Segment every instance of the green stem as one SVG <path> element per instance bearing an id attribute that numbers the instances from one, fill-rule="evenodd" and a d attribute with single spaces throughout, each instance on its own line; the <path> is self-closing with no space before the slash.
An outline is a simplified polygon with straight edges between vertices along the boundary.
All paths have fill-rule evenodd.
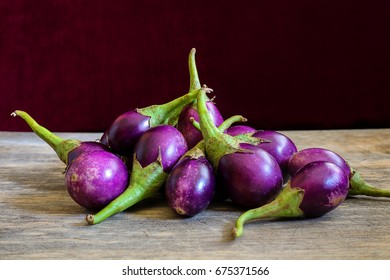
<path id="1" fill-rule="evenodd" d="M 304 215 L 303 211 L 299 207 L 302 201 L 304 194 L 304 190 L 297 188 L 291 188 L 289 182 L 286 186 L 273 201 L 267 204 L 257 208 L 249 210 L 244 213 L 237 219 L 235 227 L 232 232 L 234 237 L 240 237 L 243 233 L 244 223 L 251 220 L 255 219 L 266 218 L 279 218 L 286 217 L 290 218 L 297 217 L 303 217 Z"/>
<path id="2" fill-rule="evenodd" d="M 185 106 L 195 100 L 197 96 L 197 91 L 193 91 L 186 94 L 167 103 L 159 105 L 154 105 L 140 109 L 136 111 L 146 116 L 151 116 L 150 122 L 150 126 L 152 127 L 157 125 L 162 124 L 176 125 L 178 117 L 184 106 Z"/>
<path id="3" fill-rule="evenodd" d="M 75 148 L 79 146 L 81 142 L 79 140 L 69 139 L 63 139 L 37 123 L 29 114 L 23 111 L 19 110 L 15 110 L 10 116 L 19 116 L 27 123 L 34 133 L 38 136 L 50 146 L 57 154 L 61 161 L 63 161 L 66 165 L 68 162 L 68 153 Z"/>
<path id="4" fill-rule="evenodd" d="M 359 173 L 351 168 L 352 176 L 350 180 L 350 188 L 348 194 L 350 196 L 358 195 L 362 195 L 376 197 L 390 197 L 390 190 L 381 189 L 374 186 L 368 183 L 363 179 Z"/>
<path id="5" fill-rule="evenodd" d="M 237 122 L 246 122 L 247 120 L 247 119 L 240 115 L 235 115 L 223 121 L 223 123 L 217 128 L 222 132 L 223 132 L 230 127 L 231 127 L 231 125 Z M 200 125 L 193 117 L 189 120 L 191 121 L 193 126 L 198 130 L 201 131 Z"/>
<path id="6" fill-rule="evenodd" d="M 141 109 L 137 109 L 138 112 L 146 116 L 150 116 L 150 127 L 162 124 L 176 125 L 179 116 L 184 106 L 185 106 L 196 100 L 197 95 L 197 91 L 201 88 L 197 70 L 196 66 L 195 57 L 196 50 L 193 48 L 190 52 L 188 60 L 189 69 L 190 77 L 190 89 L 188 93 L 167 103 L 159 105 L 154 105 Z"/>
<path id="7" fill-rule="evenodd" d="M 143 168 L 134 155 L 133 167 L 128 187 L 124 192 L 96 214 L 89 214 L 85 217 L 88 224 L 97 224 L 116 214 L 121 212 L 141 201 L 153 195 L 162 187 L 168 176 L 163 170 L 160 157 L 154 162 L 144 168 Z"/>
<path id="8" fill-rule="evenodd" d="M 189 66 L 190 80 L 190 86 L 189 91 L 195 91 L 201 88 L 201 84 L 199 78 L 197 69 L 196 64 L 195 56 L 196 50 L 194 47 L 193 49 L 191 49 L 188 61 Z"/>
<path id="9" fill-rule="evenodd" d="M 193 126 L 199 131 L 201 131 L 200 125 L 199 122 L 196 121 L 194 117 L 191 117 L 190 120 Z"/>
<path id="10" fill-rule="evenodd" d="M 212 119 L 210 115 L 206 106 L 206 101 L 207 96 L 206 93 L 211 93 L 212 91 L 213 90 L 208 88 L 204 87 L 198 91 L 197 102 L 197 108 L 200 120 L 200 126 L 202 133 L 203 137 L 206 141 L 211 138 L 216 137 L 223 135 L 223 132 L 222 132 L 217 128 Z"/>
<path id="11" fill-rule="evenodd" d="M 221 132 L 223 132 L 233 125 L 234 123 L 241 122 L 246 122 L 247 120 L 246 118 L 241 115 L 235 115 L 225 120 L 224 121 L 218 128 Z"/>

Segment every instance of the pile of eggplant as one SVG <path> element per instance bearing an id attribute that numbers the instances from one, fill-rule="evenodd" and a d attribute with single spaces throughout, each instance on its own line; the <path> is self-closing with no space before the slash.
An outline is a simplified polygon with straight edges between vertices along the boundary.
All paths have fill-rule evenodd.
<path id="1" fill-rule="evenodd" d="M 97 141 L 81 141 L 74 139 L 63 139 L 39 124 L 27 112 L 16 110 L 11 115 L 21 117 L 40 138 L 50 145 L 65 164 L 65 181 L 68 193 L 75 202 L 95 213 L 86 215 L 86 222 L 91 225 L 102 222 L 106 219 L 159 192 L 163 192 L 170 208 L 179 215 L 193 216 L 202 212 L 214 201 L 228 201 L 246 211 L 237 220 L 233 232 L 234 237 L 242 236 L 244 223 L 251 219 L 270 218 L 310 218 L 322 216 L 339 206 L 347 196 L 362 195 L 390 197 L 390 191 L 377 188 L 367 183 L 340 155 L 324 148 L 309 148 L 298 151 L 293 141 L 279 131 L 261 130 L 242 124 L 246 119 L 239 115 L 224 119 L 213 101 L 213 90 L 200 83 L 195 61 L 195 49 L 191 49 L 189 56 L 190 87 L 187 93 L 167 103 L 128 111 L 118 116 Z"/>

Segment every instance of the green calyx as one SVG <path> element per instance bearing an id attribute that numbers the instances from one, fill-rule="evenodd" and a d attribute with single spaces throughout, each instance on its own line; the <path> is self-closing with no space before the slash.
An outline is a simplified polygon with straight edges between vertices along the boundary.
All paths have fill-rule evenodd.
<path id="1" fill-rule="evenodd" d="M 194 147 L 185 153 L 182 157 L 182 158 L 186 157 L 190 157 L 191 158 L 196 159 L 200 157 L 205 157 L 205 143 L 203 139 L 201 141 L 197 143 Z M 218 128 L 219 130 L 223 132 L 224 131 L 228 128 L 234 123 L 239 122 L 245 122 L 246 120 L 243 116 L 239 115 L 235 115 L 225 120 Z M 196 120 L 192 118 L 191 121 L 195 128 L 199 129 L 200 131 L 200 125 Z"/>
<path id="2" fill-rule="evenodd" d="M 253 151 L 240 148 L 240 143 L 248 143 L 245 141 L 243 141 L 230 135 L 224 133 L 217 128 L 214 123 L 207 109 L 206 104 L 206 94 L 212 92 L 212 90 L 206 87 L 202 87 L 198 92 L 197 101 L 197 108 L 199 116 L 200 121 L 199 123 L 203 138 L 205 142 L 206 153 L 208 158 L 214 169 L 214 170 L 218 170 L 219 159 L 225 155 L 234 153 L 238 152 L 243 153 L 253 153 Z M 258 143 L 260 143 L 261 139 L 257 139 Z"/>
<path id="3" fill-rule="evenodd" d="M 187 105 L 196 100 L 197 94 L 197 90 L 201 88 L 197 70 L 196 66 L 195 57 L 196 50 L 193 48 L 190 52 L 188 60 L 189 69 L 190 77 L 190 88 L 188 93 L 167 103 L 159 105 L 153 105 L 140 109 L 136 109 L 138 113 L 150 117 L 150 127 L 152 127 L 161 124 L 166 124 L 174 126 L 177 124 L 178 118 L 183 108 Z"/>
<path id="4" fill-rule="evenodd" d="M 301 203 L 304 196 L 304 190 L 299 188 L 293 188 L 290 186 L 290 182 L 288 182 L 285 187 L 278 195 L 273 201 L 260 207 L 246 211 L 237 219 L 236 224 L 232 232 L 233 237 L 240 237 L 243 233 L 244 223 L 254 219 L 277 218 L 293 218 L 304 217 L 304 213 L 299 207 Z"/>
<path id="5" fill-rule="evenodd" d="M 193 91 L 186 94 L 167 103 L 159 105 L 153 105 L 140 109 L 136 109 L 138 113 L 150 117 L 150 127 L 153 127 L 157 125 L 164 124 L 175 126 L 177 123 L 179 115 L 183 108 L 185 106 L 192 102 L 197 96 L 197 91 Z"/>
<path id="6" fill-rule="evenodd" d="M 81 144 L 81 141 L 74 139 L 63 139 L 37 123 L 29 114 L 20 110 L 16 110 L 10 115 L 15 117 L 18 116 L 20 117 L 27 123 L 34 133 L 47 143 L 57 154 L 60 160 L 68 166 L 68 153 Z"/>
<path id="7" fill-rule="evenodd" d="M 376 187 L 366 182 L 357 171 L 351 168 L 350 188 L 348 194 L 348 196 L 362 195 L 376 197 L 390 197 L 390 190 L 382 189 Z"/>
<path id="8" fill-rule="evenodd" d="M 100 211 L 94 215 L 89 213 L 86 217 L 87 223 L 91 225 L 100 223 L 108 218 L 129 208 L 139 202 L 154 195 L 164 184 L 168 176 L 168 174 L 163 171 L 160 155 L 156 161 L 143 168 L 135 156 L 134 155 L 133 167 L 128 186 L 125 191 Z"/>

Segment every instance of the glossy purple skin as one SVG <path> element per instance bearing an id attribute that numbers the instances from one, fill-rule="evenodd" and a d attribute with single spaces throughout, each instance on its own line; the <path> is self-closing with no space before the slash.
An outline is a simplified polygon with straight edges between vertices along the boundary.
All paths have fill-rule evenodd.
<path id="1" fill-rule="evenodd" d="M 179 116 L 177 127 L 179 131 L 183 134 L 187 142 L 188 149 L 190 149 L 196 145 L 200 141 L 203 139 L 201 132 L 194 127 L 190 119 L 193 117 L 199 123 L 199 116 L 197 110 L 193 106 L 193 104 L 188 104 L 190 105 L 185 106 L 181 112 Z M 223 122 L 223 118 L 221 114 L 215 104 L 211 101 L 207 101 L 206 106 L 211 117 L 215 125 L 218 126 Z"/>
<path id="2" fill-rule="evenodd" d="M 165 186 L 165 192 L 167 200 L 171 208 L 178 214 L 188 216 L 193 216 L 201 212 L 206 209 L 213 198 L 215 186 L 215 178 L 212 167 L 206 158 L 200 157 L 196 159 L 188 157 L 185 157 L 176 164 L 171 171 L 167 179 Z"/>
<path id="3" fill-rule="evenodd" d="M 236 136 L 241 134 L 252 133 L 256 132 L 257 130 L 249 126 L 243 125 L 235 125 L 237 126 L 232 126 L 228 128 L 225 132 L 226 133 L 232 136 Z"/>
<path id="4" fill-rule="evenodd" d="M 129 177 L 129 173 L 125 164 L 118 156 L 106 151 L 93 151 L 88 153 L 84 153 L 77 157 L 67 168 L 65 176 L 65 180 L 68 192 L 74 201 L 85 208 L 98 210 L 104 207 L 123 192 L 127 188 Z"/>
<path id="5" fill-rule="evenodd" d="M 81 144 L 77 147 L 72 150 L 68 153 L 68 165 L 72 163 L 71 162 L 81 154 L 88 152 L 97 151 L 108 151 L 110 150 L 109 147 L 101 143 L 92 141 L 84 141 L 86 142 L 81 142 Z"/>
<path id="6" fill-rule="evenodd" d="M 301 168 L 307 164 L 311 162 L 318 161 L 326 161 L 331 162 L 341 167 L 349 178 L 351 171 L 350 167 L 347 163 L 342 157 L 335 153 L 329 150 L 322 148 L 308 148 L 299 151 L 292 156 L 289 161 L 288 166 L 288 173 L 292 176 Z"/>
<path id="7" fill-rule="evenodd" d="M 278 163 L 282 171 L 284 182 L 287 182 L 290 176 L 288 170 L 288 164 L 291 156 L 297 152 L 297 148 L 291 139 L 281 133 L 275 131 L 269 130 L 260 130 L 253 134 L 252 136 L 263 139 L 271 141 L 269 142 L 264 142 L 257 145 L 261 148 L 265 150 L 273 156 Z"/>
<path id="8" fill-rule="evenodd" d="M 158 159 L 159 149 L 161 153 L 163 171 L 168 173 L 181 157 L 187 150 L 187 144 L 182 134 L 175 127 L 168 125 L 158 125 L 151 128 L 141 135 L 137 143 L 134 150 L 137 159 L 143 167 L 144 167 L 154 162 Z"/>
<path id="9" fill-rule="evenodd" d="M 144 132 L 150 128 L 150 117 L 142 115 L 134 110 L 124 113 L 116 118 L 109 128 L 107 132 L 107 136 L 109 145 L 115 152 L 123 156 L 132 156 L 135 144 L 139 138 Z"/>
<path id="10" fill-rule="evenodd" d="M 348 193 L 349 187 L 349 181 L 348 177 L 341 167 L 332 163 L 324 161 L 315 161 L 317 162 L 312 162 L 306 165 L 297 172 L 291 179 L 291 188 L 299 188 L 304 190 L 304 195 L 301 203 L 300 208 L 304 213 L 305 217 L 319 217 L 331 211 L 341 204 L 345 199 Z"/>
<path id="11" fill-rule="evenodd" d="M 230 198 L 234 204 L 247 208 L 254 208 L 263 205 L 273 199 L 282 188 L 283 182 L 282 173 L 278 164 L 274 158 L 267 152 L 259 147 L 247 144 L 241 144 L 241 147 L 247 149 L 254 151 L 254 153 L 234 153 L 225 155 L 220 159 L 218 169 L 218 181 L 225 187 L 228 198 Z"/>

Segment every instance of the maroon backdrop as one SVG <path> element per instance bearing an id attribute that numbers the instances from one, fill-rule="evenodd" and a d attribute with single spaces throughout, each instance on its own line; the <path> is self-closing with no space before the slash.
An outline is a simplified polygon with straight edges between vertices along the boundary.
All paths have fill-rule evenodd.
<path id="1" fill-rule="evenodd" d="M 129 109 L 164 103 L 187 92 L 189 84 L 187 57 L 192 46 L 197 49 L 197 62 L 201 82 L 214 89 L 217 105 L 225 117 L 240 113 L 248 118 L 250 124 L 260 129 L 314 129 L 390 127 L 389 99 L 390 87 L 390 1 L 317 0 L 295 1 L 246 0 L 240 1 L 194 1 L 174 0 L 144 1 L 66 0 L 14 1 L 0 1 L 0 130 L 29 130 L 22 120 L 11 118 L 10 113 L 16 109 L 26 110 L 43 125 L 54 131 L 103 131 L 120 114 Z"/>

